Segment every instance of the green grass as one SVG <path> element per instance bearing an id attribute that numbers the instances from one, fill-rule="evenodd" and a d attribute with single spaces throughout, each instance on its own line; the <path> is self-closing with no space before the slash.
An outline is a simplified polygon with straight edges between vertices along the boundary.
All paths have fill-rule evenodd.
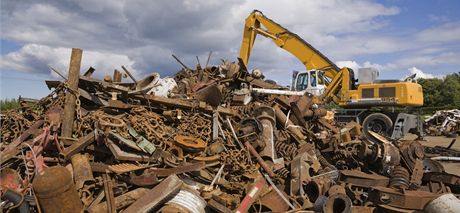
<path id="1" fill-rule="evenodd" d="M 3 99 L 5 100 L 0 100 L 0 111 L 4 111 L 16 108 L 20 106 L 20 105 L 17 99 Z"/>

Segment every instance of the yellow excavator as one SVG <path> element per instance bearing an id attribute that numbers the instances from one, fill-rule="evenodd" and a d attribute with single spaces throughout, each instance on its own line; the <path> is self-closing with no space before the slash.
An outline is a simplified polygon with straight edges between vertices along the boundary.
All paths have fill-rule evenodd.
<path id="1" fill-rule="evenodd" d="M 246 18 L 244 29 L 242 43 L 240 51 L 240 57 L 244 63 L 248 65 L 250 54 L 254 45 L 255 39 L 258 34 L 271 39 L 276 45 L 292 54 L 304 64 L 306 71 L 294 71 L 290 90 L 311 93 L 324 104 L 332 101 L 344 109 L 336 116 L 341 121 L 355 120 L 363 126 L 364 133 L 367 138 L 373 138 L 368 129 L 393 139 L 399 139 L 409 132 L 421 135 L 422 133 L 420 116 L 412 114 L 394 112 L 396 107 L 404 107 L 408 110 L 423 105 L 423 93 L 421 85 L 415 82 L 412 76 L 403 81 L 395 80 L 377 80 L 378 72 L 375 68 L 360 68 L 358 79 L 355 79 L 354 71 L 346 67 L 340 68 L 324 55 L 301 38 L 265 16 L 259 11 L 255 10 Z"/>

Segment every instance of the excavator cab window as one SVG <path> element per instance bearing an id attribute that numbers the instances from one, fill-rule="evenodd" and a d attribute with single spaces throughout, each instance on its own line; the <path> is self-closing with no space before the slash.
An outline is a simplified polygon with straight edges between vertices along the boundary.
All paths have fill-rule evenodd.
<path id="1" fill-rule="evenodd" d="M 302 72 L 304 73 L 299 73 L 297 76 L 297 78 L 295 90 L 297 91 L 301 91 L 305 90 L 308 86 L 308 72 Z"/>
<path id="2" fill-rule="evenodd" d="M 310 71 L 310 86 L 312 87 L 316 87 L 317 85 L 317 78 L 316 71 Z"/>

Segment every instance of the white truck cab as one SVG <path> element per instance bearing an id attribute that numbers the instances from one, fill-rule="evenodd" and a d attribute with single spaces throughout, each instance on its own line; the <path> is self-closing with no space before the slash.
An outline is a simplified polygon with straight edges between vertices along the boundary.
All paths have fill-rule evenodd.
<path id="1" fill-rule="evenodd" d="M 293 71 L 293 79 L 292 81 L 290 90 L 295 91 L 302 91 L 310 93 L 316 96 L 319 96 L 323 94 L 326 88 L 325 83 L 324 81 L 323 83 L 323 78 L 319 77 L 322 75 L 322 71 L 318 70 L 309 70 L 305 71 Z"/>

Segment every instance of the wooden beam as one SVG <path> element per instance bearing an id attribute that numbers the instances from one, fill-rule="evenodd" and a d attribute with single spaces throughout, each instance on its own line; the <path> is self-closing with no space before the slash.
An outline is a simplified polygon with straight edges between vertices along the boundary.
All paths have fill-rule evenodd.
<path id="1" fill-rule="evenodd" d="M 72 135 L 74 118 L 75 114 L 76 104 L 76 95 L 71 92 L 66 93 L 66 98 L 63 115 L 62 122 L 61 136 L 66 137 L 71 137 Z M 82 49 L 72 48 L 72 50 L 69 68 L 68 81 L 69 88 L 74 91 L 78 91 L 78 86 L 80 70 L 82 54 Z"/>

